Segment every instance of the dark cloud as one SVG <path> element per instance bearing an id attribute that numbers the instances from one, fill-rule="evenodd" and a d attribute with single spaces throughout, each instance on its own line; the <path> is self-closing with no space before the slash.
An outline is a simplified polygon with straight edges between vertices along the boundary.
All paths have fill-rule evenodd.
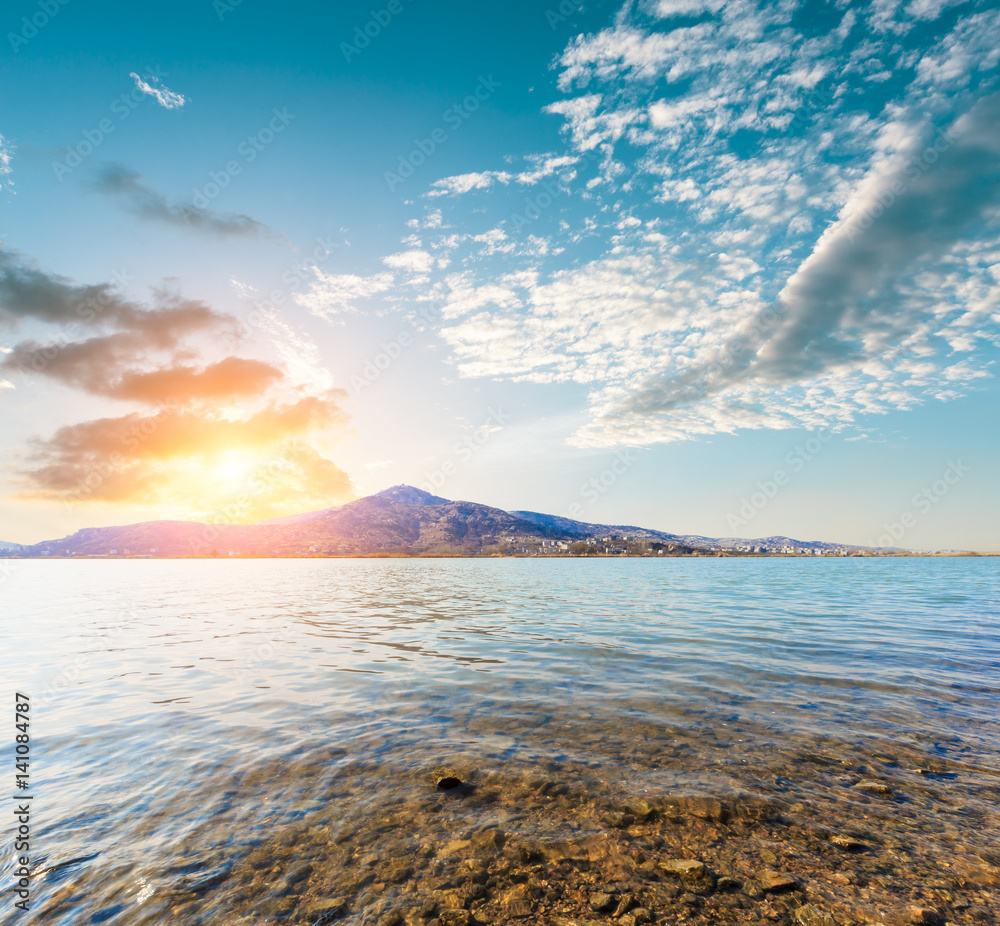
<path id="1" fill-rule="evenodd" d="M 901 156 L 862 190 L 849 215 L 820 238 L 812 254 L 789 279 L 775 303 L 721 344 L 715 355 L 679 372 L 649 378 L 606 414 L 606 419 L 658 415 L 711 402 L 744 385 L 777 386 L 804 384 L 825 373 L 852 371 L 896 348 L 920 325 L 933 320 L 934 303 L 922 299 L 911 279 L 964 241 L 974 239 L 1000 207 L 1000 93 L 981 99 L 944 131 L 926 131 L 907 156 Z M 732 413 L 740 412 L 735 398 Z"/>
<path id="2" fill-rule="evenodd" d="M 219 499 L 250 480 L 246 519 L 272 517 L 354 496 L 348 475 L 306 443 L 307 436 L 343 432 L 347 422 L 338 393 L 279 400 L 270 393 L 286 381 L 280 368 L 260 360 L 229 355 L 211 362 L 200 362 L 199 344 L 227 344 L 238 338 L 237 320 L 202 303 L 159 292 L 149 306 L 126 298 L 110 282 L 84 286 L 37 268 L 18 255 L 0 250 L 0 323 L 13 327 L 25 320 L 59 326 L 50 342 L 25 339 L 0 356 L 0 371 L 44 376 L 84 392 L 158 407 L 158 412 L 137 412 L 64 426 L 49 437 L 35 438 L 18 474 L 25 486 L 22 498 L 187 505 L 195 512 L 208 492 Z M 236 400 L 252 403 L 241 415 L 231 407 Z M 235 454 L 237 473 L 228 473 Z"/>
<path id="3" fill-rule="evenodd" d="M 158 293 L 153 307 L 143 306 L 122 296 L 111 284 L 79 285 L 36 268 L 17 256 L 0 250 L 0 323 L 29 319 L 62 324 L 58 334 L 46 343 L 31 339 L 20 342 L 0 359 L 0 370 L 9 374 L 43 375 L 89 393 L 153 404 L 169 401 L 179 404 L 261 395 L 284 377 L 279 369 L 262 361 L 231 357 L 200 368 L 193 363 L 194 353 L 186 343 L 191 337 L 210 335 L 230 342 L 238 336 L 236 318 L 215 311 L 200 301 L 185 300 L 167 293 Z"/>
<path id="4" fill-rule="evenodd" d="M 219 401 L 264 394 L 270 386 L 283 378 L 283 373 L 272 365 L 262 361 L 232 356 L 202 368 L 175 362 L 170 366 L 147 371 L 126 368 L 153 346 L 148 338 L 132 331 L 67 344 L 50 356 L 47 347 L 34 341 L 21 342 L 0 363 L 0 370 L 11 372 L 26 370 L 38 372 L 89 393 L 150 404 L 162 404 L 168 401 L 184 405 L 200 401 Z"/>
<path id="5" fill-rule="evenodd" d="M 778 299 L 786 309 L 786 318 L 758 353 L 760 373 L 782 380 L 799 378 L 865 355 L 858 334 L 870 321 L 885 322 L 893 315 L 899 333 L 906 333 L 907 306 L 901 297 L 900 282 L 946 254 L 959 241 L 969 237 L 1000 202 L 1000 93 L 981 100 L 937 139 L 927 134 L 910 157 L 885 179 L 854 221 L 848 221 L 823 241 L 787 284 Z"/>
<path id="6" fill-rule="evenodd" d="M 212 328 L 219 330 L 226 328 L 235 334 L 238 326 L 231 316 L 216 312 L 200 300 L 181 300 L 168 294 L 160 294 L 154 307 L 143 306 L 123 296 L 113 282 L 77 285 L 65 277 L 42 270 L 16 252 L 0 248 L 0 323 L 15 323 L 28 319 L 57 324 L 78 326 L 82 331 L 88 326 L 117 326 L 145 334 L 158 346 L 169 346 L 185 333 Z"/>
<path id="7" fill-rule="evenodd" d="M 144 219 L 182 228 L 188 228 L 224 237 L 242 235 L 275 237 L 269 227 L 243 214 L 227 214 L 185 203 L 171 204 L 166 197 L 152 189 L 144 183 L 141 175 L 121 165 L 108 165 L 101 170 L 93 189 L 102 194 L 118 198 L 130 212 Z"/>

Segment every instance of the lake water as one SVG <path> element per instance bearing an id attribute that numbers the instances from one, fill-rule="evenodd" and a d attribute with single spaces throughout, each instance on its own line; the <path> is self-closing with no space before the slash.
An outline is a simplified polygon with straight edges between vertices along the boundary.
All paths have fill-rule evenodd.
<path id="1" fill-rule="evenodd" d="M 0 922 L 103 923 L 434 923 L 598 921 L 816 924 L 992 921 L 1000 902 L 1000 563 L 995 559 L 713 559 L 70 561 L 11 561 L 0 591 L 12 758 L 14 690 L 31 695 L 33 796 L 31 913 L 21 914 L 5 890 Z M 3 888 L 14 883 L 13 829 L 4 826 Z M 677 858 L 703 862 L 706 869 L 670 867 Z M 464 783 L 448 791 L 436 786 L 447 775 Z"/>

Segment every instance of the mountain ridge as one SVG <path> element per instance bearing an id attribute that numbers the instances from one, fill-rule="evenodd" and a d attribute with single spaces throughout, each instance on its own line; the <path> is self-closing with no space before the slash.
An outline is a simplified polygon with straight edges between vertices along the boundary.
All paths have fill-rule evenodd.
<path id="1" fill-rule="evenodd" d="M 560 516 L 524 510 L 505 510 L 473 502 L 447 499 L 411 486 L 397 485 L 372 495 L 332 507 L 250 524 L 225 524 L 193 521 L 159 520 L 118 526 L 82 529 L 59 539 L 31 545 L 3 545 L 17 556 L 259 556 L 374 555 L 547 555 L 570 554 L 639 555 L 713 555 L 741 553 L 818 553 L 847 555 L 867 548 L 779 537 L 748 539 L 681 535 L 630 525 L 614 525 L 578 521 Z"/>

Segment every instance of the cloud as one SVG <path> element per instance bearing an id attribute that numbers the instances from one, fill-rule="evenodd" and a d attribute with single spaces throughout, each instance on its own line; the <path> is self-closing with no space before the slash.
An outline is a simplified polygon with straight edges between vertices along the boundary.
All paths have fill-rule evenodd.
<path id="1" fill-rule="evenodd" d="M 383 258 L 383 263 L 390 268 L 396 270 L 404 270 L 411 274 L 425 274 L 431 270 L 435 262 L 434 257 L 428 252 L 416 249 L 389 255 Z"/>
<path id="2" fill-rule="evenodd" d="M 560 119 L 568 150 L 535 157 L 565 159 L 555 172 L 568 193 L 531 216 L 492 221 L 493 229 L 446 236 L 452 262 L 463 269 L 431 280 L 420 298 L 441 304 L 440 334 L 460 375 L 539 383 L 584 384 L 590 420 L 571 439 L 580 445 L 649 444 L 747 428 L 838 427 L 861 418 L 957 397 L 990 372 L 983 344 L 1000 345 L 1000 128 L 1000 11 L 962 6 L 946 19 L 943 0 L 861 4 L 805 29 L 789 5 L 656 0 L 623 7 L 612 27 L 571 39 L 554 65 L 563 96 L 544 111 Z M 489 194 L 525 179 L 526 170 L 468 172 L 436 182 L 430 195 Z M 425 230 L 421 246 L 434 253 L 447 242 Z M 547 230 L 538 247 L 528 247 L 534 220 Z M 941 17 L 934 33 L 913 24 Z M 446 226 L 457 227 L 441 198 Z"/>
<path id="3" fill-rule="evenodd" d="M 235 320 L 197 300 L 180 300 L 164 293 L 158 294 L 158 304 L 151 308 L 123 297 L 115 283 L 77 284 L 64 277 L 41 269 L 15 251 L 0 248 L 0 324 L 16 325 L 22 321 L 32 319 L 44 323 L 83 326 L 115 325 L 143 334 L 155 347 L 173 346 L 184 332 L 213 328 L 235 331 Z"/>
<path id="4" fill-rule="evenodd" d="M 335 396 L 305 398 L 290 404 L 273 404 L 245 418 L 233 421 L 204 411 L 165 409 L 153 415 L 134 413 L 115 418 L 105 418 L 62 427 L 50 438 L 33 440 L 29 459 L 18 473 L 28 485 L 17 497 L 57 501 L 77 501 L 184 506 L 192 517 L 250 521 L 304 510 L 354 496 L 348 475 L 304 440 L 318 432 L 342 429 L 347 420 Z M 236 495 L 242 500 L 233 510 L 231 499 Z M 234 470 L 233 461 L 247 461 Z"/>
<path id="5" fill-rule="evenodd" d="M 130 212 L 146 220 L 158 222 L 175 227 L 190 229 L 220 236 L 259 235 L 274 236 L 272 231 L 265 225 L 244 214 L 227 214 L 185 203 L 171 205 L 166 197 L 144 184 L 142 175 L 120 165 L 108 165 L 102 169 L 93 189 L 99 193 L 120 199 Z"/>
<path id="6" fill-rule="evenodd" d="M 937 140 L 927 136 L 918 138 L 912 148 L 874 166 L 844 208 L 842 218 L 822 235 L 813 251 L 788 281 L 778 296 L 785 320 L 759 351 L 760 371 L 771 377 L 794 378 L 886 346 L 906 324 L 908 300 L 900 297 L 899 283 L 910 270 L 938 261 L 959 241 L 980 230 L 1000 203 L 1000 94 L 994 94 L 979 101 Z M 881 336 L 864 323 L 876 317 Z M 858 343 L 866 335 L 868 345 Z"/>
<path id="7" fill-rule="evenodd" d="M 507 172 L 497 171 L 485 171 L 470 173 L 444 178 L 433 183 L 433 189 L 426 195 L 430 196 L 457 195 L 480 189 L 488 189 L 497 183 L 505 184 L 510 182 L 512 175 Z"/>
<path id="8" fill-rule="evenodd" d="M 53 354 L 48 346 L 33 340 L 22 342 L 0 362 L 0 371 L 34 371 L 88 393 L 147 404 L 169 403 L 188 405 L 196 402 L 219 403 L 235 399 L 261 395 L 285 377 L 281 370 L 262 361 L 231 356 L 201 368 L 170 360 L 170 365 L 150 370 L 128 368 L 130 364 L 149 360 L 154 348 L 149 339 L 132 331 L 64 344 Z"/>
<path id="9" fill-rule="evenodd" d="M 280 309 L 266 302 L 256 302 L 255 311 L 261 330 L 269 336 L 283 363 L 288 384 L 313 395 L 324 394 L 333 388 L 333 377 L 329 369 L 325 366 L 315 341 L 306 334 L 292 326 L 284 317 Z M 256 293 L 253 287 L 234 279 L 233 284 L 242 297 L 254 301 Z"/>
<path id="10" fill-rule="evenodd" d="M 5 189 L 11 189 L 14 183 L 9 179 L 12 172 L 11 164 L 12 158 L 12 145 L 0 134 L 0 190 Z"/>
<path id="11" fill-rule="evenodd" d="M 520 171 L 487 171 L 470 173 L 443 178 L 434 182 L 430 191 L 425 195 L 429 197 L 449 195 L 460 195 L 475 190 L 487 190 L 497 185 L 508 185 L 512 183 L 530 185 L 538 182 L 578 163 L 579 158 L 572 155 L 555 156 L 547 155 L 536 155 L 527 157 L 530 166 Z M 437 211 L 438 223 L 440 225 L 440 211 Z M 437 227 L 432 224 L 426 224 L 426 228 Z"/>
<path id="12" fill-rule="evenodd" d="M 60 326 L 49 342 L 30 337 L 0 353 L 0 370 L 19 373 L 28 381 L 40 375 L 82 392 L 159 409 L 69 424 L 50 436 L 33 438 L 30 453 L 17 470 L 25 497 L 49 500 L 85 500 L 179 507 L 189 518 L 208 513 L 235 493 L 249 496 L 237 518 L 251 520 L 296 512 L 316 501 L 320 506 L 354 495 L 348 476 L 310 444 L 308 440 L 328 441 L 347 427 L 339 393 L 331 389 L 305 396 L 277 365 L 258 359 L 231 355 L 201 360 L 203 350 L 219 351 L 242 340 L 237 320 L 198 301 L 159 292 L 150 306 L 126 298 L 110 283 L 81 285 L 45 271 L 10 251 L 0 251 L 0 323 L 13 328 L 25 323 Z"/>
<path id="13" fill-rule="evenodd" d="M 654 15 L 660 18 L 685 17 L 698 16 L 707 12 L 716 13 L 723 7 L 723 0 L 657 0 L 654 7 Z"/>
<path id="14" fill-rule="evenodd" d="M 307 292 L 294 294 L 294 301 L 320 318 L 331 319 L 340 314 L 358 312 L 357 303 L 389 289 L 393 282 L 393 274 L 385 272 L 366 277 L 350 274 L 328 274 L 314 266 L 313 273 L 315 277 Z"/>
<path id="15" fill-rule="evenodd" d="M 153 76 L 149 78 L 152 83 L 146 81 L 133 71 L 130 76 L 135 80 L 136 86 L 141 92 L 150 96 L 160 105 L 167 109 L 175 109 L 183 107 L 188 100 L 182 95 L 172 91 L 164 85 L 157 87 L 152 84 L 160 84 L 159 78 Z"/>
<path id="16" fill-rule="evenodd" d="M 589 152 L 604 142 L 620 140 L 628 128 L 645 120 L 646 115 L 640 108 L 629 108 L 617 109 L 600 113 L 601 97 L 595 94 L 589 94 L 575 99 L 555 102 L 546 107 L 544 111 L 551 114 L 564 116 L 567 120 L 565 128 L 571 134 L 572 142 L 576 150 L 582 153 Z"/>

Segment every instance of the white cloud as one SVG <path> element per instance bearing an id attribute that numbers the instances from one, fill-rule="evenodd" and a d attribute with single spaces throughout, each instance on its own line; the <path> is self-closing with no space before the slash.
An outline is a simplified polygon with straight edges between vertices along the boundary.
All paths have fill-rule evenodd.
<path id="1" fill-rule="evenodd" d="M 133 71 L 130 75 L 135 81 L 137 89 L 155 99 L 157 103 L 167 109 L 174 109 L 182 107 L 188 100 L 181 94 L 172 91 L 164 85 L 158 87 L 151 84 L 160 84 L 159 78 L 151 77 L 149 83 Z"/>
<path id="2" fill-rule="evenodd" d="M 254 321 L 269 337 L 282 361 L 286 375 L 286 380 L 290 385 L 311 395 L 326 395 L 334 386 L 333 375 L 323 363 L 316 343 L 307 335 L 295 329 L 285 318 L 281 310 L 257 300 L 257 292 L 253 287 L 233 278 L 232 283 L 241 297 L 256 303 Z"/>
<path id="3" fill-rule="evenodd" d="M 496 185 L 508 185 L 515 182 L 524 185 L 530 185 L 538 182 L 576 164 L 579 159 L 573 155 L 559 156 L 540 155 L 527 158 L 530 163 L 529 167 L 520 171 L 491 171 L 477 172 L 443 178 L 433 183 L 432 188 L 426 195 L 431 197 L 449 195 L 459 195 L 475 190 L 487 190 Z M 440 209 L 436 213 L 440 220 Z M 424 227 L 435 227 L 428 225 Z"/>
<path id="4" fill-rule="evenodd" d="M 434 265 L 435 259 L 428 251 L 414 249 L 386 256 L 382 259 L 385 265 L 393 269 L 406 271 L 411 274 L 425 274 L 431 270 Z"/>
<path id="5" fill-rule="evenodd" d="M 875 0 L 834 16 L 828 30 L 797 31 L 792 5 L 656 0 L 623 7 L 614 27 L 572 39 L 556 63 L 563 98 L 545 109 L 561 121 L 569 150 L 511 159 L 503 170 L 473 171 L 436 181 L 427 196 L 443 197 L 478 191 L 490 206 L 491 225 L 469 230 L 469 215 L 455 199 L 438 199 L 433 222 L 415 222 L 409 249 L 384 260 L 395 271 L 407 271 L 402 297 L 441 307 L 435 325 L 460 376 L 584 385 L 590 419 L 571 439 L 579 445 L 649 444 L 747 428 L 844 427 L 860 418 L 959 395 L 990 372 L 979 347 L 1000 342 L 1000 150 L 1000 103 L 992 103 L 1000 60 L 1000 11 L 967 12 L 934 39 L 911 27 L 915 17 L 931 18 L 936 0 L 913 0 L 910 6 Z M 552 178 L 563 190 L 535 225 L 496 219 L 490 191 Z M 925 165 L 920 159 L 940 139 L 952 139 Z"/>
<path id="6" fill-rule="evenodd" d="M 12 171 L 11 165 L 12 157 L 12 148 L 9 142 L 5 139 L 3 135 L 0 135 L 0 189 L 13 187 L 13 183 L 10 181 L 9 177 Z"/>
<path id="7" fill-rule="evenodd" d="M 0 389 L 16 389 L 15 385 L 10 381 L 3 378 L 0 382 Z"/>
<path id="8" fill-rule="evenodd" d="M 387 272 L 366 276 L 347 274 L 327 274 L 317 267 L 312 269 L 315 277 L 307 292 L 294 294 L 293 300 L 318 317 L 330 320 L 339 315 L 358 311 L 357 302 L 368 299 L 389 289 L 393 282 L 393 275 Z"/>
<path id="9" fill-rule="evenodd" d="M 444 178 L 432 184 L 434 189 L 425 195 L 432 196 L 437 196 L 461 194 L 477 189 L 488 189 L 496 183 L 509 183 L 510 175 L 506 172 L 484 171 L 486 172 L 471 173 Z"/>
<path id="10" fill-rule="evenodd" d="M 716 13 L 723 7 L 723 0 L 658 0 L 654 8 L 655 15 L 661 18 L 666 18 L 692 16 L 697 16 L 707 12 Z"/>

